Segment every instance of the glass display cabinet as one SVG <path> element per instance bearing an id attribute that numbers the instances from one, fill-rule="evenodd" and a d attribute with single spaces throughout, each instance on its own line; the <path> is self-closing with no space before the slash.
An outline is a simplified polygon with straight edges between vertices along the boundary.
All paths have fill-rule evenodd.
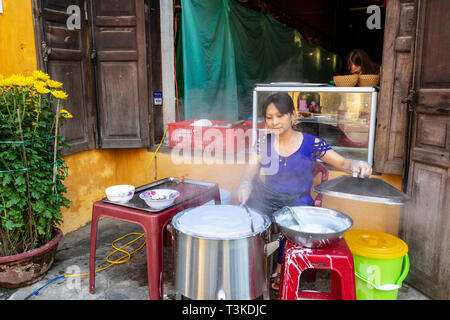
<path id="1" fill-rule="evenodd" d="M 357 160 L 364 160 L 373 166 L 373 158 L 377 101 L 378 91 L 377 87 L 337 87 L 324 84 L 302 83 L 271 83 L 269 84 L 256 84 L 253 93 L 253 111 L 252 142 L 256 143 L 258 116 L 261 120 L 261 104 L 268 95 L 277 92 L 287 92 L 293 98 L 297 119 L 294 127 L 300 131 L 324 138 L 333 149 L 348 159 Z"/>

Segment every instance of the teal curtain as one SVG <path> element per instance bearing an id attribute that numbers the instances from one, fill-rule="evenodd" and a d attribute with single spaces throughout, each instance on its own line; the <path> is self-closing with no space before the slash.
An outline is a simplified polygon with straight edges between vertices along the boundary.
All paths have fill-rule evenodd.
<path id="1" fill-rule="evenodd" d="M 272 17 L 243 7 L 234 0 L 181 0 L 182 14 L 181 20 L 183 60 L 184 104 L 186 119 L 234 120 L 245 119 L 252 114 L 252 93 L 255 83 L 279 82 L 329 82 L 341 67 L 341 60 L 337 55 L 307 42 L 296 30 L 285 26 Z"/>
<path id="2" fill-rule="evenodd" d="M 238 116 L 235 62 L 233 40 L 229 25 L 229 8 L 227 0 L 182 0 L 182 35 L 183 57 L 185 119 L 196 119 L 205 118 L 215 120 L 236 120 Z"/>

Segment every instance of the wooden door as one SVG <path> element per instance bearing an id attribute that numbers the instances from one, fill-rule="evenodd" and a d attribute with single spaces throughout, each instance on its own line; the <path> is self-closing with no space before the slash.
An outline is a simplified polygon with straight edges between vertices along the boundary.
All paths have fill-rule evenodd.
<path id="1" fill-rule="evenodd" d="M 144 8 L 144 1 L 138 0 L 94 0 L 90 2 L 91 39 L 92 52 L 94 56 L 98 115 L 98 125 L 100 129 L 99 148 L 136 148 L 149 146 L 149 115 L 147 77 L 146 46 Z"/>
<path id="2" fill-rule="evenodd" d="M 374 160 L 374 169 L 378 172 L 403 175 L 405 159 L 405 149 L 407 122 L 407 107 L 404 103 L 411 83 L 416 20 L 416 0 L 392 0 L 386 2 L 386 16 L 384 30 L 384 39 L 379 100 L 377 110 L 376 138 Z"/>
<path id="3" fill-rule="evenodd" d="M 41 49 L 38 54 L 39 58 L 39 66 L 49 74 L 52 79 L 63 83 L 63 90 L 68 93 L 68 99 L 63 101 L 63 106 L 74 116 L 62 126 L 61 134 L 69 138 L 71 149 L 63 149 L 63 155 L 70 154 L 94 148 L 95 144 L 94 121 L 95 117 L 92 97 L 86 23 L 83 0 L 42 0 L 34 3 L 38 10 L 38 22 L 39 30 L 36 34 L 38 39 L 38 47 Z M 80 28 L 74 28 L 70 31 L 67 25 L 67 21 L 70 15 L 65 12 L 70 5 L 77 5 L 80 10 Z"/>
<path id="4" fill-rule="evenodd" d="M 450 140 L 450 0 L 420 0 L 418 4 L 418 15 L 413 87 L 418 94 L 414 107 L 407 191 L 412 198 L 402 211 L 400 225 L 400 236 L 408 244 L 411 266 L 407 281 L 427 295 L 435 299 L 450 299 L 450 180 L 449 176 Z"/>

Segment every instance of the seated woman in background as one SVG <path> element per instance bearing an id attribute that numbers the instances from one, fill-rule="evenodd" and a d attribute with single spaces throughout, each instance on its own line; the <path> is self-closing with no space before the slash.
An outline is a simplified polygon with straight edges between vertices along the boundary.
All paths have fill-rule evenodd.
<path id="1" fill-rule="evenodd" d="M 372 60 L 369 56 L 364 50 L 360 49 L 353 49 L 347 56 L 346 63 L 347 73 L 351 75 L 354 74 L 380 74 L 380 65 L 372 61 Z"/>

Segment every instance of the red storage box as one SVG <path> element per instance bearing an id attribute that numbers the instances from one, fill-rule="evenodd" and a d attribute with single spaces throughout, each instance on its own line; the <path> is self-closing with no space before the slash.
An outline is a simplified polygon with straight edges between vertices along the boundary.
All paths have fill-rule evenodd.
<path id="1" fill-rule="evenodd" d="M 252 134 L 252 121 L 246 121 L 236 126 L 236 122 L 226 121 L 211 121 L 212 126 L 192 126 L 191 124 L 199 120 L 188 120 L 168 124 L 169 142 L 169 147 L 196 150 L 204 150 L 207 148 L 212 151 L 225 153 L 238 152 L 250 147 Z"/>

